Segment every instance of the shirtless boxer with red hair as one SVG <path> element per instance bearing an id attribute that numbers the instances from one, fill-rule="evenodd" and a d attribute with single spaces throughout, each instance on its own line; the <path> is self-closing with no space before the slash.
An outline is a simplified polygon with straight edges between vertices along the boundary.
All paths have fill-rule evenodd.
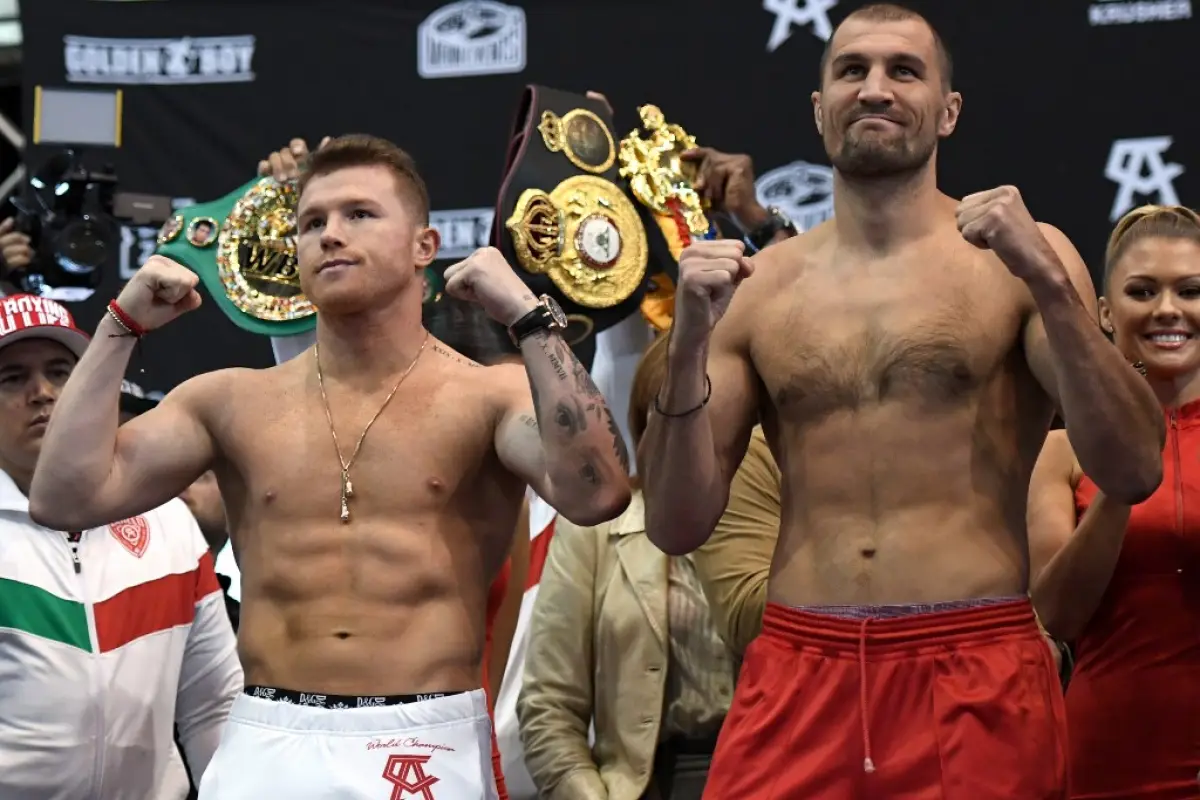
<path id="1" fill-rule="evenodd" d="M 480 305 L 520 343 L 525 370 L 511 365 L 482 367 L 432 339 L 422 325 L 423 271 L 436 256 L 439 235 L 428 224 L 428 195 L 410 157 L 391 142 L 354 135 L 333 140 L 313 154 L 300 184 L 297 242 L 301 288 L 319 309 L 315 348 L 270 370 L 221 370 L 186 381 L 146 414 L 118 429 L 115 423 L 120 381 L 135 339 L 199 305 L 195 275 L 176 263 L 154 256 L 126 285 L 64 389 L 31 490 L 31 515 L 41 523 L 69 531 L 131 516 L 175 496 L 210 466 L 217 474 L 242 575 L 242 609 L 239 648 L 249 690 L 235 702 L 222 742 L 201 783 L 200 797 L 227 800 L 321 796 L 361 798 L 430 792 L 456 798 L 495 798 L 489 719 L 480 674 L 488 586 L 506 557 L 527 486 L 582 525 L 616 517 L 629 501 L 628 458 L 603 398 L 561 337 L 561 308 L 533 296 L 496 250 L 484 249 L 446 271 L 447 292 Z"/>

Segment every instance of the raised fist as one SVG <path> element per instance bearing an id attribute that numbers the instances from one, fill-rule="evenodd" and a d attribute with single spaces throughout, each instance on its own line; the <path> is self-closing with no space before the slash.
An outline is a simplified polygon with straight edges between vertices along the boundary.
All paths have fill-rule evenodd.
<path id="1" fill-rule="evenodd" d="M 136 272 L 120 293 L 116 303 L 138 326 L 148 331 L 158 328 L 201 305 L 201 295 L 195 290 L 199 279 L 191 270 L 161 255 L 153 255 Z"/>
<path id="2" fill-rule="evenodd" d="M 259 177 L 271 176 L 280 183 L 298 179 L 300 171 L 307 160 L 310 154 L 307 144 L 303 139 L 297 138 L 290 141 L 288 146 L 270 154 L 266 159 L 261 160 L 258 164 L 257 173 Z M 318 151 L 327 144 L 330 139 L 327 135 L 317 147 Z"/>
<path id="3" fill-rule="evenodd" d="M 1018 190 L 1012 186 L 1003 186 L 992 190 L 976 193 L 963 198 L 956 211 L 958 228 L 966 241 L 979 248 L 992 250 L 1015 276 L 1027 281 L 1039 277 L 1039 265 L 1061 266 L 1051 246 L 1027 208 Z"/>
<path id="4" fill-rule="evenodd" d="M 676 294 L 672 337 L 674 346 L 699 346 L 706 342 L 714 326 L 727 310 L 735 291 L 742 281 L 753 274 L 754 266 L 744 252 L 744 242 L 726 239 L 696 241 L 682 252 L 679 264 L 679 283 Z"/>
<path id="5" fill-rule="evenodd" d="M 530 290 L 515 273 L 499 250 L 490 246 L 477 250 L 466 259 L 448 268 L 444 273 L 446 293 L 459 299 L 480 305 L 494 321 L 509 327 L 536 306 L 537 301 Z"/>

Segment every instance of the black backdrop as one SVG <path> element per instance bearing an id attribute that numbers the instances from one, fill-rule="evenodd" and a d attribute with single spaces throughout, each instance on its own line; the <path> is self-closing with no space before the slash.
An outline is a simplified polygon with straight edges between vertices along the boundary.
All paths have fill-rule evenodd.
<path id="1" fill-rule="evenodd" d="M 125 189 L 204 201 L 220 196 L 249 178 L 258 159 L 290 138 L 360 131 L 391 137 L 414 154 L 429 182 L 435 215 L 453 259 L 484 243 L 514 106 L 525 83 L 606 92 L 615 107 L 620 135 L 634 126 L 636 104 L 654 102 L 707 145 L 754 156 L 762 193 L 810 223 L 828 213 L 828 174 L 807 99 L 816 82 L 825 16 L 834 24 L 860 3 L 843 0 L 744 0 L 699 5 L 692 0 L 509 0 L 505 4 L 482 2 L 172 0 L 41 0 L 23 4 L 26 86 L 120 86 L 124 91 L 124 147 L 91 156 L 117 165 Z M 1009 182 L 1020 187 L 1035 215 L 1064 229 L 1096 270 L 1114 213 L 1142 201 L 1196 202 L 1200 119 L 1193 113 L 1197 27 L 1189 0 L 1010 0 L 1002 3 L 945 0 L 916 4 L 940 27 L 956 59 L 956 86 L 965 96 L 960 129 L 942 149 L 940 172 L 944 190 L 958 196 Z M 241 333 L 210 304 L 144 344 L 145 381 L 163 390 L 198 372 L 229 365 L 263 366 L 273 362 L 268 341 Z M 75 307 L 81 322 L 94 326 L 106 301 L 145 254 L 152 231 L 126 231 L 122 267 L 92 300 Z M 35 167 L 46 154 L 33 146 L 28 159 Z"/>

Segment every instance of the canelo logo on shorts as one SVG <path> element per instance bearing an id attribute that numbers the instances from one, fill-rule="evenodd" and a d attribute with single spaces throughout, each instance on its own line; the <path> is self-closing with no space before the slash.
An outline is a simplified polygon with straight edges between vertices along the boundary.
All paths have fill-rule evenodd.
<path id="1" fill-rule="evenodd" d="M 390 800 L 411 800 L 415 798 L 422 800 L 436 800 L 431 788 L 440 779 L 425 772 L 425 766 L 433 755 L 389 755 L 382 777 L 394 786 Z"/>

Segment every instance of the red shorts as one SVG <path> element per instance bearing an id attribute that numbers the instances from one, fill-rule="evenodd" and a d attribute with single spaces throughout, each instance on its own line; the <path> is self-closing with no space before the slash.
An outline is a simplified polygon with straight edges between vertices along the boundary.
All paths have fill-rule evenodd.
<path id="1" fill-rule="evenodd" d="M 1067 798 L 1066 730 L 1063 699 L 1053 661 L 1027 600 L 944 612 L 865 620 L 818 615 L 768 603 L 761 635 L 748 647 L 733 702 L 719 739 L 703 797 L 713 800 L 849 800 L 859 798 L 902 800 L 1038 800 Z"/>

